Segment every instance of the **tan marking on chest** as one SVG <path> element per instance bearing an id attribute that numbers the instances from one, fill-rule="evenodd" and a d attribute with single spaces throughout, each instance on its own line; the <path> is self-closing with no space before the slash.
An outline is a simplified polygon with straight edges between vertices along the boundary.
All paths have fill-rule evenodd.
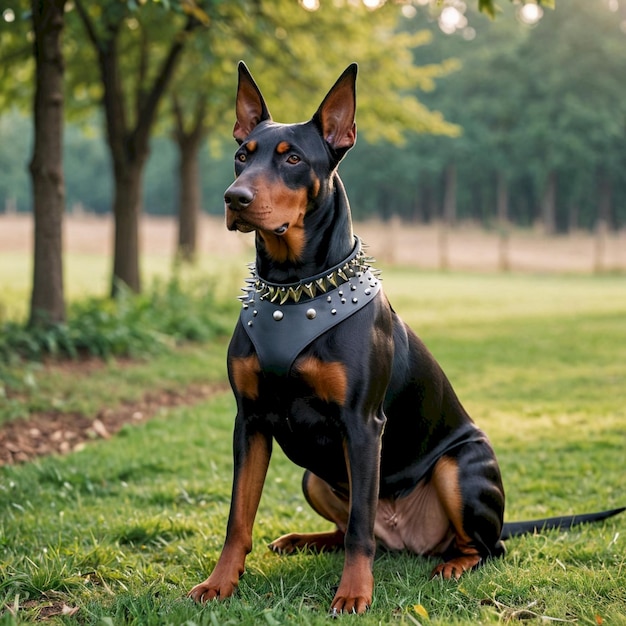
<path id="1" fill-rule="evenodd" d="M 254 400 L 258 398 L 259 392 L 258 385 L 261 368 L 257 355 L 252 355 L 248 357 L 233 357 L 231 360 L 231 369 L 234 386 L 239 394 L 244 397 Z"/>
<path id="2" fill-rule="evenodd" d="M 348 378 L 346 368 L 344 364 L 340 362 L 325 362 L 311 356 L 297 360 L 295 369 L 300 374 L 303 379 L 314 391 L 319 398 L 326 402 L 334 402 L 340 405 L 345 404 L 348 382 Z"/>

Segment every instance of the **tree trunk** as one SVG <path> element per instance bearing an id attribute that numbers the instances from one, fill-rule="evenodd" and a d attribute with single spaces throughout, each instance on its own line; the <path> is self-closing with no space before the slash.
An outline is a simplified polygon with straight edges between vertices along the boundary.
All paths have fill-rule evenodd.
<path id="1" fill-rule="evenodd" d="M 29 325 L 63 322 L 65 318 L 62 253 L 62 223 L 65 204 L 65 195 L 62 159 L 63 121 L 63 85 L 64 65 L 61 47 L 61 36 L 64 23 L 64 12 L 65 0 L 32 0 L 32 14 L 34 34 L 34 52 L 36 63 L 36 84 L 34 102 L 34 141 L 33 154 L 30 166 L 33 190 L 34 216 L 34 257 L 33 280 Z"/>
<path id="2" fill-rule="evenodd" d="M 510 271 L 509 241 L 509 194 L 508 183 L 502 171 L 497 172 L 497 216 L 499 247 L 499 269 L 502 271 Z"/>
<path id="3" fill-rule="evenodd" d="M 556 193 L 557 179 L 556 172 L 551 171 L 548 176 L 546 182 L 542 199 L 542 220 L 545 234 L 550 235 L 554 234 L 556 231 Z"/>
<path id="4" fill-rule="evenodd" d="M 145 158 L 135 163 L 129 163 L 126 169 L 115 168 L 115 185 L 113 206 L 114 218 L 114 234 L 113 283 L 111 287 L 111 295 L 116 296 L 122 283 L 138 294 L 141 289 L 141 281 L 139 261 L 140 256 L 139 233 L 139 225 L 142 203 L 142 190 L 143 172 L 147 153 Z"/>
<path id="5" fill-rule="evenodd" d="M 571 235 L 575 233 L 579 230 L 579 220 L 580 208 L 577 202 L 572 202 L 569 207 L 568 212 L 568 231 Z"/>
<path id="6" fill-rule="evenodd" d="M 439 249 L 439 268 L 446 271 L 450 266 L 449 255 L 449 232 L 456 220 L 456 197 L 457 177 L 456 164 L 451 164 L 446 167 L 444 175 L 444 194 L 442 212 L 442 219 L 440 224 L 438 241 Z"/>
<path id="7" fill-rule="evenodd" d="M 175 68 L 186 41 L 186 36 L 200 23 L 192 14 L 188 18 L 185 27 L 172 41 L 168 52 L 149 89 L 143 90 L 150 46 L 145 36 L 140 43 L 139 75 L 135 79 L 136 95 L 136 112 L 134 126 L 128 123 L 127 107 L 128 99 L 122 85 L 118 37 L 126 16 L 121 12 L 117 21 L 108 23 L 103 34 L 96 28 L 83 0 L 75 0 L 76 7 L 87 32 L 88 37 L 97 52 L 103 88 L 103 99 L 108 141 L 113 165 L 115 185 L 113 213 L 115 220 L 113 273 L 111 287 L 112 297 L 117 294 L 121 282 L 138 293 L 141 288 L 139 264 L 139 224 L 142 196 L 141 190 L 144 168 L 149 152 L 149 138 L 156 116 L 158 106 L 174 74 Z"/>
<path id="8" fill-rule="evenodd" d="M 445 183 L 443 209 L 443 220 L 446 225 L 451 226 L 455 225 L 457 214 L 457 170 L 455 164 L 449 164 L 445 171 Z"/>
<path id="9" fill-rule="evenodd" d="M 593 269 L 595 273 L 600 273 L 606 270 L 606 265 L 605 258 L 607 237 L 610 229 L 610 224 L 612 197 L 612 189 L 610 181 L 605 174 L 601 174 L 598 187 L 598 209 L 596 225 L 596 233 L 594 251 Z"/>
<path id="10" fill-rule="evenodd" d="M 181 148 L 179 170 L 179 198 L 177 258 L 183 262 L 192 263 L 196 260 L 197 250 L 197 237 L 198 219 L 201 208 L 201 192 L 199 168 L 199 157 L 198 150 L 185 145 L 185 149 Z"/>
<path id="11" fill-rule="evenodd" d="M 174 97 L 173 106 L 175 125 L 174 138 L 179 149 L 179 184 L 177 260 L 188 263 L 194 263 L 197 253 L 198 223 L 202 202 L 200 175 L 199 152 L 206 135 L 204 120 L 206 112 L 206 99 L 202 95 L 198 101 L 191 130 L 185 131 L 183 115 L 180 103 Z"/>

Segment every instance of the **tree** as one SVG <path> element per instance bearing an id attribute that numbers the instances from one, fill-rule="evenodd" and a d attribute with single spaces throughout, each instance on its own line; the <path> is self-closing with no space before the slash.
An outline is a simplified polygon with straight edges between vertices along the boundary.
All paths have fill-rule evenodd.
<path id="1" fill-rule="evenodd" d="M 142 205 L 141 191 L 143 173 L 148 156 L 150 135 L 156 120 L 158 107 L 174 74 L 175 68 L 188 37 L 206 17 L 191 0 L 184 2 L 185 15 L 181 21 L 173 18 L 168 24 L 174 27 L 165 29 L 163 7 L 145 4 L 132 12 L 131 5 L 112 0 L 87 7 L 85 0 L 76 0 L 75 4 L 89 41 L 95 50 L 103 91 L 102 101 L 104 110 L 108 144 L 113 168 L 114 188 L 113 212 L 115 221 L 113 273 L 111 291 L 115 296 L 120 281 L 135 291 L 140 291 L 141 286 L 139 262 L 139 221 Z M 164 39 L 167 43 L 157 68 L 151 63 L 155 55 L 154 50 Z M 136 62 L 135 66 L 121 61 L 124 54 L 132 54 Z M 134 116 L 131 110 L 131 101 L 134 106 Z M 155 31 L 161 29 L 155 38 Z M 130 74 L 130 80 L 124 80 Z"/>
<path id="2" fill-rule="evenodd" d="M 429 35 L 423 31 L 411 33 L 398 31 L 398 6 L 389 4 L 371 12 L 362 5 L 333 6 L 330 2 L 313 11 L 293 7 L 293 0 L 277 0 L 259 3 L 243 0 L 221 4 L 212 25 L 202 38 L 197 38 L 186 48 L 178 76 L 170 87 L 175 94 L 174 119 L 174 136 L 180 155 L 179 226 L 179 259 L 192 258 L 195 247 L 194 227 L 199 203 L 199 193 L 185 188 L 190 184 L 198 184 L 197 165 L 201 139 L 227 118 L 227 129 L 232 129 L 232 112 L 237 60 L 248 58 L 268 98 L 276 104 L 271 109 L 276 118 L 283 120 L 312 113 L 304 104 L 319 97 L 348 59 L 358 61 L 361 67 L 359 115 L 359 131 L 376 140 L 386 139 L 398 143 L 403 141 L 407 130 L 436 133 L 455 134 L 459 129 L 445 121 L 441 115 L 424 107 L 416 97 L 405 93 L 416 85 L 431 89 L 437 78 L 449 72 L 454 64 L 444 63 L 417 66 L 413 62 L 412 49 L 427 44 Z"/>
<path id="3" fill-rule="evenodd" d="M 61 35 L 64 24 L 65 0 L 32 0 L 32 16 L 34 35 L 34 53 L 36 64 L 36 80 L 33 110 L 34 116 L 34 146 L 30 169 L 32 177 L 35 227 L 33 285 L 30 312 L 30 325 L 63 322 L 65 317 L 62 258 L 62 220 L 65 204 L 62 158 L 63 114 L 63 85 L 64 65 L 61 47 Z"/>

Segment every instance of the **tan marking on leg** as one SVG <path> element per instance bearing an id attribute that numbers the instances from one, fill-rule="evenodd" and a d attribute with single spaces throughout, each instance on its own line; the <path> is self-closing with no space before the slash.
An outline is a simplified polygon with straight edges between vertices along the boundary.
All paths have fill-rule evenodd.
<path id="1" fill-rule="evenodd" d="M 301 375 L 303 379 L 314 391 L 319 398 L 326 402 L 334 402 L 340 405 L 345 404 L 348 382 L 347 373 L 345 365 L 339 362 L 325 362 L 312 356 L 308 356 L 298 360 L 296 363 L 296 371 Z"/>
<path id="2" fill-rule="evenodd" d="M 252 400 L 256 400 L 259 394 L 258 385 L 261 368 L 257 355 L 252 355 L 248 357 L 233 357 L 231 360 L 231 368 L 234 385 L 239 394 Z"/>
<path id="3" fill-rule="evenodd" d="M 447 457 L 442 457 L 436 464 L 433 472 L 432 483 L 437 491 L 442 505 L 455 531 L 455 548 L 462 554 L 437 566 L 433 571 L 431 576 L 441 575 L 444 579 L 459 578 L 465 572 L 476 566 L 481 560 L 480 552 L 472 545 L 472 541 L 465 531 L 463 523 L 463 504 L 459 481 L 458 466 L 454 459 Z"/>
<path id="4" fill-rule="evenodd" d="M 246 555 L 252 550 L 252 528 L 260 499 L 271 454 L 269 440 L 260 433 L 251 438 L 241 467 L 236 472 L 225 543 L 215 568 L 207 579 L 193 588 L 187 595 L 196 601 L 201 602 L 229 597 L 235 592 L 240 577 L 244 570 Z"/>
<path id="5" fill-rule="evenodd" d="M 356 554 L 352 556 L 347 555 L 340 583 L 331 605 L 331 610 L 341 613 L 364 613 L 371 606 L 374 582 L 371 557 L 361 554 Z"/>
<path id="6" fill-rule="evenodd" d="M 345 532 L 348 518 L 348 501 L 340 497 L 333 491 L 328 483 L 314 474 L 308 473 L 306 482 L 303 487 L 306 500 L 315 511 L 324 518 L 334 523 L 338 527 L 333 531 L 310 533 L 292 533 L 281 536 L 270 544 L 270 549 L 281 554 L 288 554 L 300 549 L 311 549 L 316 551 L 340 549 L 344 547 Z"/>
<path id="7" fill-rule="evenodd" d="M 321 516 L 335 524 L 344 532 L 347 526 L 349 511 L 349 503 L 347 499 L 340 496 L 332 489 L 328 483 L 311 472 L 309 478 L 306 484 L 305 495 L 307 501 L 314 510 Z"/>
<path id="8" fill-rule="evenodd" d="M 343 548 L 345 535 L 341 530 L 336 529 L 333 531 L 306 533 L 288 533 L 278 538 L 269 544 L 269 548 L 273 551 L 279 554 L 290 554 L 298 550 L 306 549 L 317 552 L 326 551 L 332 551 Z"/>

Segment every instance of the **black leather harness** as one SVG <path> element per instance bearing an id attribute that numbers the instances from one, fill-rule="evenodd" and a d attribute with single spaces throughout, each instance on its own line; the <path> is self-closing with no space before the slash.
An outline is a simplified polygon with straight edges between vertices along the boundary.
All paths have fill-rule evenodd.
<path id="1" fill-rule="evenodd" d="M 254 266 L 243 297 L 240 320 L 256 350 L 263 372 L 284 375 L 288 374 L 296 358 L 313 340 L 352 315 L 372 301 L 381 288 L 379 271 L 369 265 L 371 258 L 364 255 L 360 239 L 355 236 L 355 246 L 350 256 L 339 264 L 324 272 L 292 284 L 277 284 L 268 282 L 259 277 Z"/>

